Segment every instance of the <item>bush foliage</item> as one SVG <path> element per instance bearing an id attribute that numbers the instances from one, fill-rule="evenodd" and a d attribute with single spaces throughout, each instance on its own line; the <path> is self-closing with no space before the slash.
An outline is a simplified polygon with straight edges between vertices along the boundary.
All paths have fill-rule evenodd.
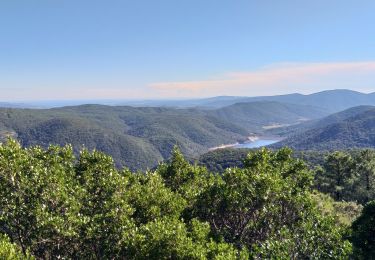
<path id="1" fill-rule="evenodd" d="M 58 258 L 73 259 L 264 259 L 344 259 L 351 253 L 351 244 L 346 238 L 347 230 L 328 214 L 322 214 L 313 195 L 313 173 L 301 160 L 293 158 L 291 149 L 284 149 L 274 152 L 265 149 L 250 152 L 243 163 L 243 168 L 229 168 L 222 175 L 209 172 L 205 167 L 190 164 L 175 147 L 171 159 L 152 171 L 133 173 L 126 169 L 117 169 L 112 158 L 100 152 L 84 150 L 76 157 L 71 146 L 50 146 L 47 150 L 37 146 L 23 148 L 13 139 L 0 146 L 0 255 L 15 259 L 29 258 L 54 259 Z"/>

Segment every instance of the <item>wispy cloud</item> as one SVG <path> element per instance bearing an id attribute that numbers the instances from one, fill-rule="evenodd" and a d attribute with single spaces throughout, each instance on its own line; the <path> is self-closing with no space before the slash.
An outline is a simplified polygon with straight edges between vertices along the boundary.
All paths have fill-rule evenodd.
<path id="1" fill-rule="evenodd" d="M 223 95 L 239 95 L 248 96 L 271 95 L 291 93 L 310 93 L 330 89 L 345 88 L 365 92 L 375 92 L 375 61 L 365 61 L 361 62 L 339 62 L 317 63 L 282 63 L 274 64 L 249 71 L 228 72 L 221 75 L 209 76 L 205 79 L 195 80 L 184 80 L 173 82 L 157 82 L 149 84 L 146 76 L 138 81 L 131 82 L 121 74 L 109 78 L 107 77 L 98 78 L 91 75 L 78 76 L 74 75 L 62 77 L 58 74 L 47 77 L 42 74 L 35 74 L 29 73 L 16 78 L 16 74 L 7 76 L 0 73 L 0 78 L 1 101 L 60 99 L 151 99 L 205 97 Z"/>
<path id="2" fill-rule="evenodd" d="M 366 92 L 375 91 L 375 61 L 367 61 L 365 62 L 343 62 L 321 63 L 281 63 L 251 71 L 239 72 L 232 72 L 205 80 L 169 82 L 159 82 L 150 84 L 151 88 L 162 96 L 186 97 L 199 96 L 228 95 L 268 95 L 295 92 L 308 93 L 326 89 L 343 88 L 348 88 Z"/>

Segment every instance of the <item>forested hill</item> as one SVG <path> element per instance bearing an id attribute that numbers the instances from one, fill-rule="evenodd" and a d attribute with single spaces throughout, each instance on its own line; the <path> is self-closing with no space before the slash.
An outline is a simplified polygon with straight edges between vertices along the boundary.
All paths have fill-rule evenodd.
<path id="1" fill-rule="evenodd" d="M 218 117 L 226 120 L 238 125 L 240 125 L 252 131 L 259 132 L 273 127 L 277 127 L 281 125 L 298 124 L 302 122 L 323 117 L 327 115 L 327 113 L 324 109 L 317 107 L 302 105 L 298 105 L 286 103 L 282 103 L 273 101 L 256 101 L 258 102 L 239 103 L 215 110 L 213 113 Z"/>
<path id="2" fill-rule="evenodd" d="M 375 106 L 356 106 L 358 107 L 353 107 L 340 112 L 331 114 L 325 117 L 321 118 L 300 123 L 300 124 L 293 125 L 280 128 L 271 129 L 267 132 L 278 135 L 291 137 L 297 135 L 295 134 L 300 134 L 308 130 L 321 128 L 325 127 L 334 123 L 338 123 L 342 121 L 350 118 L 375 108 Z"/>
<path id="3" fill-rule="evenodd" d="M 291 136 L 285 140 L 275 145 L 275 147 L 288 146 L 293 148 L 302 150 L 319 149 L 324 149 L 328 150 L 341 149 L 364 148 L 364 147 L 375 148 L 375 107 L 357 107 L 328 117 L 315 123 L 310 129 Z"/>
<path id="4" fill-rule="evenodd" d="M 154 166 L 168 156 L 170 151 L 174 145 L 179 145 L 184 153 L 190 155 L 214 146 L 224 143 L 230 143 L 246 138 L 247 132 L 246 130 L 219 119 L 198 114 L 192 111 L 158 108 L 113 107 L 97 105 L 84 105 L 82 106 L 43 110 L 17 109 L 0 109 L 0 122 L 3 136 L 12 135 L 22 142 L 24 146 L 36 145 L 47 146 L 51 144 L 64 145 L 68 143 L 74 145 L 77 151 L 83 147 L 100 150 L 113 156 L 118 166 L 127 166 L 133 169 L 143 169 Z"/>
<path id="5" fill-rule="evenodd" d="M 114 158 L 118 166 L 127 166 L 134 170 L 154 167 L 159 162 L 169 157 L 172 147 L 177 144 L 186 156 L 196 155 L 206 152 L 209 148 L 224 144 L 233 143 L 246 139 L 250 132 L 262 131 L 264 126 L 271 124 L 289 124 L 298 123 L 299 118 L 315 118 L 320 117 L 324 114 L 318 109 L 314 110 L 297 105 L 291 105 L 273 102 L 258 103 L 242 104 L 216 110 L 140 107 L 92 105 L 87 105 L 48 109 L 14 109 L 6 108 L 0 109 L 0 133 L 3 138 L 10 135 L 17 138 L 24 146 L 39 145 L 45 147 L 51 144 L 64 145 L 68 143 L 73 145 L 77 151 L 83 147 L 94 149 L 108 153 Z"/>

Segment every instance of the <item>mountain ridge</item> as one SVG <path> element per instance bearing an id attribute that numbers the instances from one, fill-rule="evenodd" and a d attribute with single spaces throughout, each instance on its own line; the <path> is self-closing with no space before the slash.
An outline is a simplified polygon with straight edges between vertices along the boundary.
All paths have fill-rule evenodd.
<path id="1" fill-rule="evenodd" d="M 375 105 L 375 92 L 370 93 L 366 93 L 345 89 L 332 89 L 309 94 L 294 93 L 268 96 L 256 96 L 252 97 L 244 96 L 221 96 L 201 98 L 152 100 L 153 99 L 143 100 L 123 100 L 119 99 L 107 100 L 57 100 L 33 101 L 23 102 L 18 104 L 14 103 L 0 103 L 0 107 L 36 108 L 42 109 L 69 106 L 76 106 L 86 104 L 100 104 L 114 106 L 152 107 L 165 107 L 188 108 L 199 107 L 209 109 L 215 109 L 235 104 L 240 102 L 273 101 L 296 104 L 309 105 L 319 107 L 323 107 L 334 113 L 352 107 L 360 105 Z"/>
<path id="2" fill-rule="evenodd" d="M 282 146 L 287 146 L 299 150 L 335 150 L 361 148 L 375 148 L 375 107 L 363 107 L 355 107 L 337 114 L 332 115 L 317 122 L 309 129 L 300 133 L 291 136 L 272 146 L 278 148 Z"/>

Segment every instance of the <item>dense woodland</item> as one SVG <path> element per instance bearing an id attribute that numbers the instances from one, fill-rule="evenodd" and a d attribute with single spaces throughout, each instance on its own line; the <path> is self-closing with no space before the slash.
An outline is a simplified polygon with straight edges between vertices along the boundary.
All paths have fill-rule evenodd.
<path id="1" fill-rule="evenodd" d="M 292 156 L 297 159 L 303 160 L 308 168 L 314 172 L 314 186 L 318 191 L 328 194 L 337 201 L 352 201 L 363 205 L 372 200 L 375 200 L 375 149 L 351 149 L 353 150 L 332 151 L 295 151 Z M 195 161 L 199 164 L 206 167 L 213 172 L 223 173 L 230 168 L 234 167 L 245 168 L 244 162 L 249 153 L 255 152 L 249 149 L 221 149 L 204 154 Z"/>
<path id="2" fill-rule="evenodd" d="M 15 137 L 25 146 L 40 145 L 46 148 L 50 144 L 56 144 L 61 145 L 72 144 L 77 155 L 82 148 L 96 149 L 112 156 L 118 167 L 126 166 L 133 170 L 144 170 L 155 167 L 160 162 L 168 158 L 174 145 L 178 145 L 185 156 L 196 156 L 206 152 L 212 147 L 246 140 L 251 133 L 264 131 L 263 126 L 274 124 L 293 124 L 299 122 L 300 118 L 320 118 L 328 114 L 321 109 L 307 106 L 266 101 L 252 103 L 241 103 L 215 109 L 189 108 L 184 109 L 161 107 L 141 107 L 119 106 L 87 105 L 47 109 L 30 109 L 0 108 L 0 138 L 4 140 L 9 136 Z"/>
<path id="3" fill-rule="evenodd" d="M 287 139 L 274 146 L 277 147 L 288 146 L 298 150 L 336 150 L 360 148 L 375 148 L 375 107 L 362 106 L 356 107 L 331 115 L 322 119 L 308 122 L 304 124 L 288 127 L 281 131 L 286 134 Z"/>
<path id="4" fill-rule="evenodd" d="M 293 157 L 291 150 L 286 148 L 276 151 L 264 149 L 249 152 L 243 162 L 242 168 L 232 167 L 221 173 L 208 171 L 206 167 L 191 164 L 184 158 L 179 150 L 175 147 L 169 161 L 161 164 L 153 171 L 139 172 L 116 168 L 111 157 L 97 151 L 82 150 L 76 158 L 71 146 L 51 146 L 46 149 L 36 146 L 24 148 L 16 141 L 11 140 L 0 146 L 0 258 L 27 259 L 85 258 L 94 259 L 282 259 L 346 259 L 350 257 L 365 259 L 374 254 L 374 203 L 369 202 L 373 197 L 375 158 L 373 151 L 363 151 L 353 155 L 341 152 L 331 153 L 324 159 L 324 165 L 314 171 L 301 160 Z"/>
<path id="5" fill-rule="evenodd" d="M 0 141 L 10 136 L 18 139 L 24 147 L 39 145 L 46 148 L 51 144 L 63 145 L 72 143 L 76 156 L 82 148 L 96 149 L 112 156 L 117 167 L 128 167 L 133 171 L 153 168 L 166 159 L 170 157 L 173 146 L 177 145 L 185 156 L 196 157 L 208 152 L 210 148 L 222 145 L 246 141 L 249 136 L 281 136 L 286 139 L 272 147 L 277 148 L 288 146 L 296 150 L 330 150 L 375 147 L 373 124 L 375 117 L 375 108 L 369 105 L 375 104 L 375 95 L 343 90 L 316 93 L 309 95 L 300 95 L 296 94 L 280 96 L 248 98 L 244 97 L 221 97 L 181 102 L 182 108 L 177 106 L 179 102 L 170 104 L 178 107 L 168 107 L 168 102 L 162 107 L 142 107 L 120 106 L 88 105 L 43 109 L 0 108 Z"/>

